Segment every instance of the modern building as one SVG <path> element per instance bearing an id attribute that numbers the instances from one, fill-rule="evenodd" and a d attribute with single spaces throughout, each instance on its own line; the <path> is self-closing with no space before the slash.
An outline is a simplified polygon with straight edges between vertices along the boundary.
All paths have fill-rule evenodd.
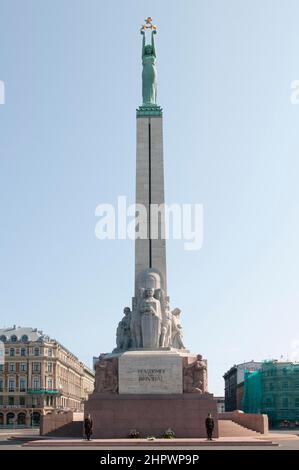
<path id="1" fill-rule="evenodd" d="M 15 326 L 11 328 L 0 329 L 0 335 L 1 351 L 5 353 L 0 357 L 0 425 L 38 425 L 42 414 L 46 414 L 54 410 L 65 410 L 82 411 L 84 401 L 93 390 L 94 386 L 94 373 L 75 356 L 57 341 L 35 329 Z"/>
<path id="2" fill-rule="evenodd" d="M 259 413 L 268 414 L 269 422 L 272 426 L 280 425 L 286 422 L 293 424 L 299 424 L 299 363 L 272 361 L 265 361 L 262 365 L 260 369 L 252 373 L 249 372 L 245 373 L 244 389 L 243 410 L 249 413 Z"/>
<path id="3" fill-rule="evenodd" d="M 243 399 L 244 387 L 244 375 L 245 371 L 250 371 L 250 372 L 258 370 L 262 364 L 261 362 L 256 362 L 252 360 L 252 361 L 239 364 L 232 367 L 225 373 L 223 377 L 225 381 L 225 411 L 233 411 L 241 408 Z"/>

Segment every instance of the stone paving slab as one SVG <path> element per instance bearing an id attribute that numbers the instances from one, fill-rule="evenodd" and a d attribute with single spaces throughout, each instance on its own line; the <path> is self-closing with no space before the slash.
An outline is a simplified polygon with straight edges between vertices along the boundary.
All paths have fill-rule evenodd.
<path id="1" fill-rule="evenodd" d="M 288 440 L 299 440 L 299 436 L 295 434 L 279 433 L 274 433 L 272 432 L 267 435 L 263 435 L 262 439 L 263 438 L 273 440 L 277 440 L 281 441 Z"/>
<path id="2" fill-rule="evenodd" d="M 273 437 L 269 437 L 268 439 L 260 438 L 239 438 L 235 437 L 229 438 L 220 438 L 209 441 L 205 439 L 193 439 L 189 438 L 183 439 L 157 439 L 153 440 L 143 439 L 97 439 L 89 441 L 77 439 L 67 439 L 63 438 L 59 439 L 40 440 L 31 441 L 24 443 L 23 446 L 30 447 L 76 447 L 80 446 L 107 447 L 134 447 L 138 446 L 163 447 L 194 446 L 275 446 L 279 445 L 278 443 L 273 441 Z"/>

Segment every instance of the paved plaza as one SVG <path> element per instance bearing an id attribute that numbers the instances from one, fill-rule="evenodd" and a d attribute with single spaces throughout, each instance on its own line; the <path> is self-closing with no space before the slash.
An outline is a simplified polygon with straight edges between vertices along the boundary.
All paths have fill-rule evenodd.
<path id="1" fill-rule="evenodd" d="M 165 441 L 158 439 L 154 441 L 138 440 L 110 440 L 96 439 L 89 442 L 78 439 L 53 439 L 45 438 L 41 439 L 38 435 L 38 430 L 24 429 L 26 430 L 1 430 L 0 435 L 0 450 L 96 450 L 100 452 L 106 451 L 129 450 L 145 450 L 149 451 L 162 450 L 172 451 L 183 450 L 198 450 L 202 451 L 207 450 L 291 450 L 299 450 L 299 434 L 292 434 L 287 431 L 274 431 L 263 437 L 258 439 L 248 438 L 244 442 L 244 438 L 219 438 L 210 443 L 203 439 L 177 439 Z"/>

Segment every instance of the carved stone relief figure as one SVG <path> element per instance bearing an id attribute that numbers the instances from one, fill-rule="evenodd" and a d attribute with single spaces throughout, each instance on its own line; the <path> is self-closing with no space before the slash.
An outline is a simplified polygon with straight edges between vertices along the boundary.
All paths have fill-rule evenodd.
<path id="1" fill-rule="evenodd" d="M 180 317 L 181 309 L 177 308 L 172 311 L 172 339 L 171 343 L 172 347 L 179 349 L 185 349 L 182 339 L 183 334 L 182 333 L 182 327 L 180 323 Z"/>
<path id="2" fill-rule="evenodd" d="M 124 351 L 128 349 L 131 345 L 132 340 L 131 327 L 131 315 L 132 313 L 129 307 L 125 307 L 124 310 L 124 316 L 118 325 L 116 334 L 116 338 L 117 350 L 120 351 Z"/>
<path id="3" fill-rule="evenodd" d="M 143 345 L 144 348 L 159 348 L 161 329 L 162 317 L 160 301 L 154 297 L 154 289 L 150 288 L 146 288 L 144 292 L 143 299 L 140 304 L 140 308 L 139 310 L 141 318 L 141 326 Z"/>
<path id="4" fill-rule="evenodd" d="M 185 393 L 203 393 L 207 392 L 207 368 L 206 361 L 203 360 L 201 355 L 198 355 L 193 363 L 184 365 L 183 374 L 184 380 L 183 387 Z"/>
<path id="5" fill-rule="evenodd" d="M 118 389 L 118 362 L 116 358 L 106 359 L 104 357 L 100 357 L 98 362 L 96 366 L 95 385 L 95 392 L 106 393 L 104 392 L 116 393 Z"/>

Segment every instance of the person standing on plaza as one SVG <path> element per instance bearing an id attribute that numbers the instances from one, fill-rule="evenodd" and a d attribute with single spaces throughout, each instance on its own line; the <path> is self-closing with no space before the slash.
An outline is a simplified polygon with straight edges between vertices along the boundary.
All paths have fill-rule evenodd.
<path id="1" fill-rule="evenodd" d="M 212 440 L 212 435 L 214 427 L 214 419 L 212 417 L 211 413 L 209 413 L 208 416 L 205 421 L 207 435 L 207 439 L 210 440 Z"/>
<path id="2" fill-rule="evenodd" d="M 84 430 L 86 438 L 89 442 L 92 432 L 92 430 L 93 422 L 90 414 L 89 414 L 85 417 L 84 422 Z"/>

